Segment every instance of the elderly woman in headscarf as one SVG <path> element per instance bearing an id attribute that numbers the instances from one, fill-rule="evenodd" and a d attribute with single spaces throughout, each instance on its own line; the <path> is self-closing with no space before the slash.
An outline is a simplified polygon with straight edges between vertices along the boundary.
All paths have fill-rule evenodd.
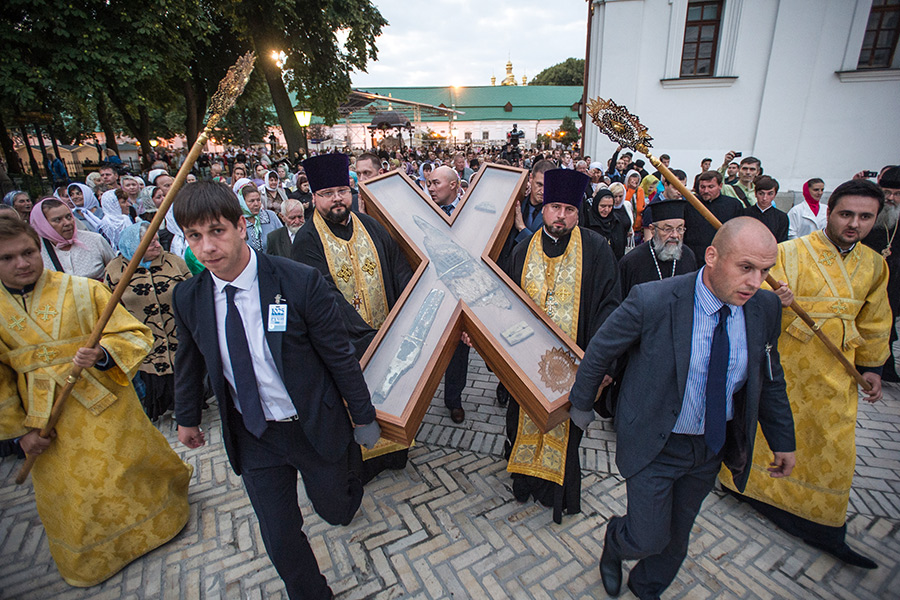
<path id="1" fill-rule="evenodd" d="M 41 254 L 45 269 L 101 280 L 104 274 L 106 265 L 116 256 L 114 252 L 107 241 L 100 234 L 89 231 L 80 231 L 76 226 L 76 220 L 71 209 L 56 197 L 46 197 L 37 203 L 31 213 L 30 223 L 42 239 Z"/>
<path id="2" fill-rule="evenodd" d="M 266 184 L 258 186 L 258 190 L 263 198 L 265 199 L 266 207 L 276 213 L 280 212 L 283 202 L 287 200 L 287 196 L 283 188 L 277 172 L 271 170 L 266 173 Z"/>
<path id="3" fill-rule="evenodd" d="M 33 205 L 28 193 L 23 190 L 12 190 L 3 197 L 3 203 L 15 209 L 22 220 L 29 221 L 29 218 Z"/>
<path id="4" fill-rule="evenodd" d="M 259 191 L 251 182 L 238 189 L 238 197 L 242 211 L 247 223 L 247 242 L 249 246 L 259 252 L 265 253 L 267 249 L 267 239 L 269 233 L 283 227 L 283 223 L 273 211 L 267 209 L 262 206 L 262 199 Z"/>
<path id="5" fill-rule="evenodd" d="M 288 163 L 282 162 L 277 165 L 276 170 L 284 190 L 290 191 L 296 188 L 295 180 L 290 171 Z"/>
<path id="6" fill-rule="evenodd" d="M 119 188 L 105 191 L 101 197 L 101 204 L 104 214 L 99 230 L 106 236 L 114 248 L 118 248 L 118 239 L 125 228 L 140 220 L 135 207 L 129 203 L 126 193 Z"/>
<path id="7" fill-rule="evenodd" d="M 85 183 L 89 186 L 92 191 L 96 192 L 97 188 L 101 183 L 101 177 L 98 171 L 94 171 L 86 176 Z"/>
<path id="8" fill-rule="evenodd" d="M 138 214 L 142 220 L 149 222 L 154 218 L 159 207 L 161 205 L 165 195 L 162 188 L 151 185 L 142 189 L 138 197 L 136 207 Z M 165 251 L 169 251 L 173 242 L 174 234 L 168 230 L 166 222 L 158 229 L 158 235 L 160 243 Z"/>
<path id="9" fill-rule="evenodd" d="M 67 188 L 67 194 L 64 201 L 72 210 L 75 217 L 78 221 L 86 225 L 89 230 L 95 232 L 102 233 L 100 229 L 102 222 L 103 212 L 92 189 L 86 185 L 81 183 L 70 183 Z"/>
<path id="10" fill-rule="evenodd" d="M 134 206 L 139 215 L 141 211 L 141 205 L 138 199 L 141 191 L 143 189 L 142 180 L 130 175 L 122 175 L 119 180 L 121 188 L 125 193 L 128 203 L 132 206 Z"/>
<path id="11" fill-rule="evenodd" d="M 184 260 L 162 249 L 158 237 L 154 235 L 153 239 L 143 256 L 140 264 L 131 279 L 121 301 L 126 309 L 136 318 L 150 328 L 154 336 L 154 347 L 141 366 L 139 375 L 146 388 L 145 396 L 141 400 L 144 410 L 152 421 L 174 407 L 174 378 L 173 371 L 174 357 L 178 342 L 172 310 L 175 285 L 192 276 Z M 120 255 L 111 261 L 106 269 L 106 281 L 111 289 L 117 285 L 150 225 L 142 221 L 125 227 L 119 238 Z"/>

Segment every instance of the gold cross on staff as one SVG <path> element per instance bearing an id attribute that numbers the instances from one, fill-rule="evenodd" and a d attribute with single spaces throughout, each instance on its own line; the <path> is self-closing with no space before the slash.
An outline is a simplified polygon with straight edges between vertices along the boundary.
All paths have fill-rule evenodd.
<path id="1" fill-rule="evenodd" d="M 414 275 L 362 359 L 364 371 L 385 437 L 405 444 L 411 443 L 464 330 L 468 333 L 476 350 L 542 431 L 548 431 L 568 417 L 567 393 L 583 353 L 494 262 L 513 224 L 515 201 L 522 198 L 526 170 L 486 164 L 450 218 L 402 172 L 391 172 L 360 185 L 369 214 L 381 222 L 400 245 L 414 269 Z"/>
<path id="2" fill-rule="evenodd" d="M 49 304 L 45 304 L 44 307 L 39 310 L 35 311 L 35 314 L 39 316 L 44 322 L 49 321 L 59 314 L 56 309 Z"/>
<path id="3" fill-rule="evenodd" d="M 60 353 L 55 349 L 45 347 L 41 347 L 40 351 L 36 352 L 36 356 L 42 360 L 43 362 L 48 363 L 55 359 L 58 355 Z"/>

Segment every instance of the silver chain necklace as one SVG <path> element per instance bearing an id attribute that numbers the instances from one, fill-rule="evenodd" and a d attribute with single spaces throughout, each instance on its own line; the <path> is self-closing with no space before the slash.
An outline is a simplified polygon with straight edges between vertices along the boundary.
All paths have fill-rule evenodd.
<path id="1" fill-rule="evenodd" d="M 657 259 L 655 252 L 652 245 L 652 240 L 648 242 L 650 251 L 660 280 L 664 279 L 663 278 Z M 677 259 L 673 259 L 673 263 L 671 276 L 674 276 L 677 263 Z"/>

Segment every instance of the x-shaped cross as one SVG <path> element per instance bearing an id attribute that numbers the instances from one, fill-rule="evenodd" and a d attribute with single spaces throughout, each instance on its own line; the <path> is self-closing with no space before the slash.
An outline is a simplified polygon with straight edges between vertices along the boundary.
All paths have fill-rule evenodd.
<path id="1" fill-rule="evenodd" d="M 568 417 L 568 393 L 583 353 L 495 262 L 513 224 L 515 201 L 521 199 L 527 171 L 486 164 L 450 218 L 408 177 L 399 171 L 386 174 L 360 185 L 368 213 L 384 225 L 404 251 L 415 273 L 361 361 L 385 437 L 405 444 L 411 443 L 464 330 L 480 355 L 533 420 L 545 433 Z"/>

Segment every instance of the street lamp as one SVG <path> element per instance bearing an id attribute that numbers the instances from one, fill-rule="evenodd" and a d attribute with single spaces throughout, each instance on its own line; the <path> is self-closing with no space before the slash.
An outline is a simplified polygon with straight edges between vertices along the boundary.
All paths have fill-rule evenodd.
<path id="1" fill-rule="evenodd" d="M 304 157 L 308 159 L 309 153 L 306 133 L 306 129 L 310 124 L 312 115 L 311 111 L 304 108 L 297 108 L 294 112 L 297 121 L 302 133 L 302 145 L 304 153 Z"/>

